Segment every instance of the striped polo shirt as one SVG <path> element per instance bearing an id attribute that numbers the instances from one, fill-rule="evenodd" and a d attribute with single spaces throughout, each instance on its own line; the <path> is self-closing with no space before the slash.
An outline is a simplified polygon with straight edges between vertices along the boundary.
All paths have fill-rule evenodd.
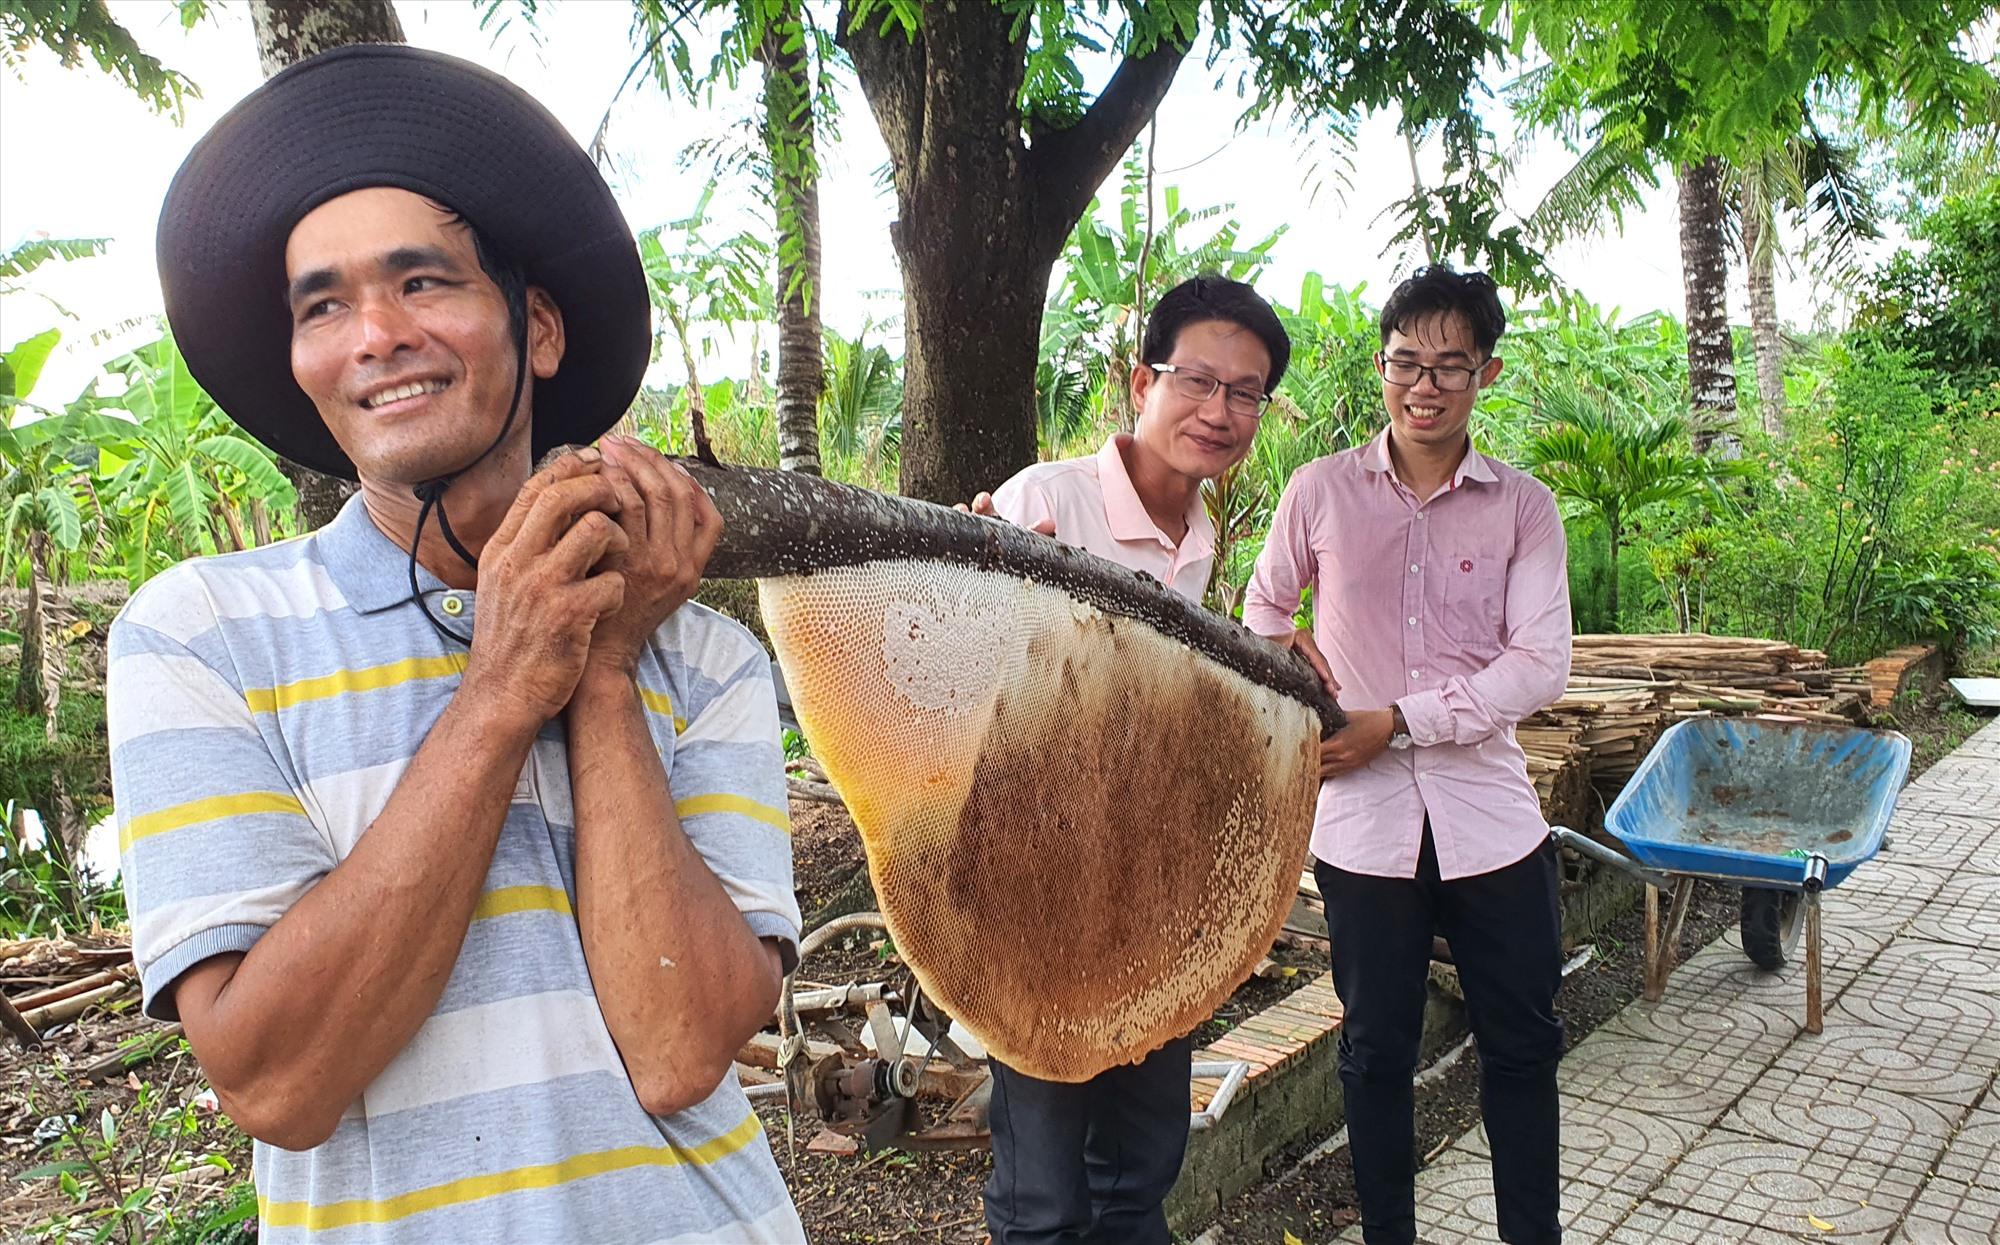
<path id="1" fill-rule="evenodd" d="M 702 1104 L 665 1118 L 641 1107 L 595 999 L 574 914 L 574 824 L 563 722 L 545 725 L 518 780 L 480 901 L 443 996 L 416 1036 L 349 1108 L 329 1141 L 302 1153 L 256 1144 L 255 1174 L 265 1243 L 803 1241 L 803 1232 L 757 1119 L 732 1074 Z M 108 721 L 123 875 L 147 1014 L 171 1020 L 176 978 L 207 957 L 247 949 L 357 844 L 459 685 L 467 654 L 438 636 L 410 596 L 406 555 L 375 527 L 357 496 L 327 528 L 289 542 L 176 566 L 138 591 L 110 632 Z M 795 945 L 798 934 L 780 737 L 767 656 L 744 627 L 691 603 L 665 622 L 642 658 L 637 681 L 683 828 L 756 934 Z M 418 571 L 433 614 L 469 635 L 477 600 Z"/>

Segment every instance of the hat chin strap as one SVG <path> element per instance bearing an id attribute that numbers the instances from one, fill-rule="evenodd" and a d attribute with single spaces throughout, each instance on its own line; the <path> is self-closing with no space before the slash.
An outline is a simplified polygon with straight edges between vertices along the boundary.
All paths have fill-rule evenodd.
<path id="1" fill-rule="evenodd" d="M 435 509 L 441 533 L 450 549 L 469 567 L 477 571 L 478 557 L 468 550 L 452 530 L 444 504 L 444 494 L 455 480 L 481 463 L 504 443 L 515 420 L 524 384 L 527 360 L 527 335 L 524 327 L 519 337 L 516 377 L 506 419 L 499 433 L 480 455 L 455 472 L 420 483 L 412 488 L 413 496 L 422 503 L 409 551 L 408 574 L 412 599 L 417 603 L 432 626 L 443 638 L 469 648 L 472 639 L 448 627 L 431 610 L 418 582 L 418 551 L 429 516 Z"/>

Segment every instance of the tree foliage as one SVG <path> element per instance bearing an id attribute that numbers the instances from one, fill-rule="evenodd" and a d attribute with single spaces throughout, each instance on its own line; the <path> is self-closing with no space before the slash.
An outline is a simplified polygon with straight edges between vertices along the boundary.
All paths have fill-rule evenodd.
<path id="1" fill-rule="evenodd" d="M 156 111 L 180 119 L 187 97 L 201 94 L 194 83 L 141 48 L 132 34 L 112 17 L 104 0 L 0 0 L 0 58 L 17 77 L 23 77 L 20 53 L 36 43 L 55 53 L 65 67 L 78 67 L 87 55 L 100 70 L 117 78 Z M 184 29 L 193 27 L 206 12 L 207 0 L 175 0 Z"/>

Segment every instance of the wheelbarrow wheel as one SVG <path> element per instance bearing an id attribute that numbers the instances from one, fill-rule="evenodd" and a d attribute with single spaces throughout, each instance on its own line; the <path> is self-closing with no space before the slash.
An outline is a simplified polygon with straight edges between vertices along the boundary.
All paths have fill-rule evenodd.
<path id="1" fill-rule="evenodd" d="M 1800 892 L 1777 889 L 1745 887 L 1742 893 L 1740 929 L 1745 952 L 1760 969 L 1774 971 L 1783 967 L 1797 947 L 1803 926 L 1804 909 Z"/>

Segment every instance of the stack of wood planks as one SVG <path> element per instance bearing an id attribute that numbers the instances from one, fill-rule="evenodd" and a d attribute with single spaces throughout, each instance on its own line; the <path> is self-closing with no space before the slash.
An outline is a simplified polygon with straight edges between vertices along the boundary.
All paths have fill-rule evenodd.
<path id="1" fill-rule="evenodd" d="M 1580 830 L 1591 830 L 1668 726 L 1680 718 L 1715 715 L 1774 715 L 1804 720 L 1848 723 L 1865 720 L 1869 687 L 1863 671 L 1828 668 L 1824 654 L 1778 641 L 1709 635 L 1640 634 L 1575 636 L 1571 677 L 1564 697 L 1522 722 L 1516 731 L 1548 820 Z"/>

